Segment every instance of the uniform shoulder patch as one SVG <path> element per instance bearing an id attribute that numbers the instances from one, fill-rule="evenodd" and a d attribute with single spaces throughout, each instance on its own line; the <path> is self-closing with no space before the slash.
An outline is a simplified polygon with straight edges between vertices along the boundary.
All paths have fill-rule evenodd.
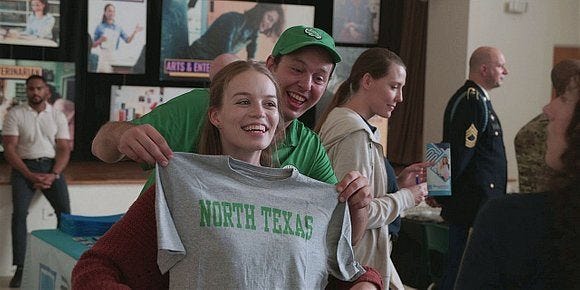
<path id="1" fill-rule="evenodd" d="M 472 87 L 468 87 L 466 95 L 468 100 L 471 99 L 479 100 L 480 98 L 479 93 L 477 89 Z"/>
<path id="2" fill-rule="evenodd" d="M 477 140 L 478 131 L 474 124 L 472 123 L 465 133 L 465 145 L 467 148 L 471 148 L 475 147 Z"/>

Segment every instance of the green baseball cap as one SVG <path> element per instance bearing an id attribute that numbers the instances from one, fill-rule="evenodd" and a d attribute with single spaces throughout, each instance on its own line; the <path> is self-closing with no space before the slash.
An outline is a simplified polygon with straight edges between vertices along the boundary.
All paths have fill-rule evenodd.
<path id="1" fill-rule="evenodd" d="M 341 61 L 341 58 L 339 54 L 336 50 L 335 44 L 333 38 L 323 30 L 317 28 L 304 26 L 294 26 L 285 30 L 280 36 L 273 49 L 272 54 L 274 57 L 291 53 L 303 47 L 313 45 L 320 46 L 326 49 L 330 54 L 334 62 L 337 63 Z"/>

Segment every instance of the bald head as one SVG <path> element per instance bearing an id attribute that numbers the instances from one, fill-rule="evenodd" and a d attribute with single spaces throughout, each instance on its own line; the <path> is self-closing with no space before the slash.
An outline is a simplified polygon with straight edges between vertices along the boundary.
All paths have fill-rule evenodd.
<path id="1" fill-rule="evenodd" d="M 571 77 L 579 73 L 580 71 L 580 59 L 566 59 L 556 64 L 553 68 L 551 72 L 551 76 L 552 84 L 556 93 L 556 96 L 559 96 L 565 93 L 566 89 Z"/>
<path id="2" fill-rule="evenodd" d="M 219 71 L 224 67 L 233 62 L 240 60 L 237 56 L 233 54 L 226 53 L 218 56 L 213 60 L 210 66 L 209 75 L 209 80 L 210 78 L 210 82 L 217 73 Z"/>
<path id="3" fill-rule="evenodd" d="M 469 61 L 469 78 L 477 83 L 485 89 L 488 90 L 498 87 L 502 84 L 504 79 L 508 72 L 505 66 L 506 62 L 503 53 L 495 47 L 483 46 L 476 49 L 472 54 Z"/>
<path id="4" fill-rule="evenodd" d="M 484 46 L 476 49 L 472 54 L 469 61 L 470 72 L 476 70 L 474 71 L 478 71 L 481 66 L 489 63 L 493 61 L 497 58 L 497 55 L 503 55 L 499 49 L 492 47 Z"/>

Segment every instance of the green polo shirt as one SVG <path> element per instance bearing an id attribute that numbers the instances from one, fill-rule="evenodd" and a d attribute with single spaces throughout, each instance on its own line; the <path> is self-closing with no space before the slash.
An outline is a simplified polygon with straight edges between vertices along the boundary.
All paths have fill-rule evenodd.
<path id="1" fill-rule="evenodd" d="M 194 89 L 159 106 L 149 113 L 131 122 L 136 125 L 149 124 L 156 128 L 165 139 L 174 152 L 190 152 L 195 153 L 201 130 L 206 117 L 209 104 L 209 91 L 205 89 Z M 326 152 L 317 135 L 298 120 L 294 120 L 286 129 L 285 140 L 278 147 L 276 152 L 282 167 L 292 165 L 301 173 L 317 180 L 336 185 L 337 180 Z M 155 181 L 153 172 L 144 186 L 144 190 L 150 187 Z M 151 169 L 151 166 L 144 166 L 145 169 Z"/>

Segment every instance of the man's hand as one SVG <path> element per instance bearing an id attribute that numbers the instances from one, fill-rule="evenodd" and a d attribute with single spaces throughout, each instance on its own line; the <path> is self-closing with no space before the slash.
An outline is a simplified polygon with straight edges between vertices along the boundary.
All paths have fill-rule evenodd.
<path id="1" fill-rule="evenodd" d="M 415 163 L 405 168 L 401 171 L 397 177 L 397 183 L 400 188 L 409 188 L 417 184 L 426 182 L 426 168 L 434 165 L 434 162 L 423 162 L 421 163 Z"/>
<path id="2" fill-rule="evenodd" d="M 340 202 L 344 202 L 348 200 L 349 206 L 352 209 L 360 209 L 366 207 L 370 202 L 372 198 L 368 185 L 369 183 L 367 178 L 363 176 L 357 171 L 351 171 L 345 175 L 343 179 L 338 183 L 336 187 L 339 194 L 339 198 Z"/>
<path id="3" fill-rule="evenodd" d="M 39 183 L 43 183 L 45 178 L 45 174 L 43 173 L 31 172 L 27 173 L 29 174 L 23 173 L 26 179 L 28 179 L 31 183 L 35 184 Z"/>
<path id="4" fill-rule="evenodd" d="M 35 178 L 29 180 L 33 181 L 33 187 L 37 189 L 47 189 L 51 187 L 56 177 L 54 174 L 50 173 L 33 173 L 34 177 Z"/>
<path id="5" fill-rule="evenodd" d="M 125 155 L 129 158 L 137 162 L 151 164 L 158 162 L 161 166 L 166 166 L 173 155 L 173 153 L 163 136 L 152 126 L 148 124 L 135 126 L 125 131 L 120 138 L 118 147 L 118 151 Z"/>

